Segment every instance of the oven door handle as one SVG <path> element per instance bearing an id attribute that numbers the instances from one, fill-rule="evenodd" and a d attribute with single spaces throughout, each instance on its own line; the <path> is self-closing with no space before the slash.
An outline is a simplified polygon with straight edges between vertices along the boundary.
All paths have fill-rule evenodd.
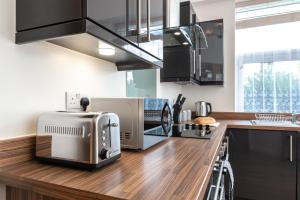
<path id="1" fill-rule="evenodd" d="M 216 192 L 215 192 L 213 200 L 218 200 L 221 198 L 217 198 L 221 196 L 220 194 L 220 190 L 222 190 L 222 179 L 224 168 L 224 163 L 225 162 L 221 161 L 219 172 L 219 173 L 216 186 Z"/>
<path id="2" fill-rule="evenodd" d="M 161 119 L 161 124 L 163 129 L 166 136 L 168 136 L 172 126 L 172 120 L 171 109 L 168 102 L 167 101 L 164 105 L 163 110 L 162 108 Z M 164 115 L 166 111 L 169 113 L 168 116 L 167 124 L 164 120 L 164 118 L 165 120 Z"/>
<path id="3" fill-rule="evenodd" d="M 216 183 L 211 185 L 206 200 L 221 200 L 223 197 L 224 189 L 224 185 L 221 183 L 223 183 L 222 178 L 224 174 L 224 164 L 222 160 L 217 166 L 218 168 L 217 173 L 218 171 L 217 181 Z"/>

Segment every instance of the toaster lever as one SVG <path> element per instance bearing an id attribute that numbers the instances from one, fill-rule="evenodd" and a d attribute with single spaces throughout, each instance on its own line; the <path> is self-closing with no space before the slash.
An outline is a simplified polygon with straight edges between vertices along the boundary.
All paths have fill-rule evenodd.
<path id="1" fill-rule="evenodd" d="M 118 124 L 116 123 L 110 123 L 109 126 L 114 127 L 118 127 Z"/>

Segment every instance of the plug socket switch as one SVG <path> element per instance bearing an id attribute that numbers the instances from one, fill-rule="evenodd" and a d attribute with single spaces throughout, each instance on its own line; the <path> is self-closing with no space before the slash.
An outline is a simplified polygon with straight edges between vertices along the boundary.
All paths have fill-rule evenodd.
<path id="1" fill-rule="evenodd" d="M 65 95 L 65 106 L 67 111 L 78 111 L 82 110 L 82 108 L 80 104 L 81 99 L 82 95 L 80 93 L 66 92 Z"/>

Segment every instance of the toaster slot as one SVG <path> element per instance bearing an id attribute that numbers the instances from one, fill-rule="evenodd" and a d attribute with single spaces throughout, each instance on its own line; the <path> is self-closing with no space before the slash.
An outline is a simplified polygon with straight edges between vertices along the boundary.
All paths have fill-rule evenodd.
<path id="1" fill-rule="evenodd" d="M 56 134 L 65 135 L 80 136 L 84 136 L 85 129 L 84 125 L 83 127 L 77 127 L 65 126 L 49 125 L 45 125 L 44 129 L 44 133 L 49 134 Z"/>

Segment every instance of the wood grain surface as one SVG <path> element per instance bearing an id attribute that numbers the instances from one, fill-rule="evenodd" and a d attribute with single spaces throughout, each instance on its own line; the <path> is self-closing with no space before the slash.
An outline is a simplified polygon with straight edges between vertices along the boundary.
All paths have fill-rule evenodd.
<path id="1" fill-rule="evenodd" d="M 0 163 L 4 163 L 0 169 L 0 181 L 12 187 L 19 188 L 50 197 L 58 199 L 78 199 L 88 200 L 101 199 L 105 200 L 112 199 L 141 199 L 145 200 L 160 199 L 166 200 L 171 199 L 202 199 L 205 193 L 212 170 L 222 139 L 225 134 L 227 128 L 235 128 L 277 130 L 286 130 L 299 131 L 299 128 L 291 127 L 278 127 L 252 126 L 248 120 L 218 120 L 221 124 L 216 130 L 210 140 L 179 138 L 171 138 L 145 151 L 138 152 L 128 151 L 122 151 L 122 155 L 121 159 L 106 167 L 92 172 L 42 164 L 36 161 L 29 159 L 29 152 L 34 152 L 34 137 L 24 141 L 24 143 L 9 141 L 1 141 L 1 152 L 19 148 L 10 146 L 8 144 L 17 144 L 22 149 L 27 149 L 26 154 L 27 161 L 21 161 L 7 162 L 7 156 L 3 156 L 5 163 L 0 159 Z M 15 154 L 17 158 L 22 155 L 20 151 L 21 155 Z M 10 166 L 6 163 L 15 163 Z"/>
<path id="2" fill-rule="evenodd" d="M 11 186 L 6 186 L 6 200 L 60 200 L 52 197 L 44 196 L 40 194 L 30 191 L 18 188 L 10 187 Z"/>
<path id="3" fill-rule="evenodd" d="M 34 156 L 35 150 L 35 135 L 29 135 L 25 136 L 4 140 L 0 140 L 0 167 L 8 166 L 30 160 L 32 160 Z"/>
<path id="4" fill-rule="evenodd" d="M 11 186 L 28 190 L 59 199 L 164 199 L 203 199 L 207 184 L 218 149 L 226 129 L 225 124 L 221 124 L 221 127 L 216 131 L 211 140 L 204 140 L 181 138 L 172 138 L 153 147 L 148 150 L 140 152 L 123 151 L 121 159 L 106 167 L 96 171 L 92 172 L 60 167 L 42 164 L 36 161 L 29 161 L 0 168 L 0 180 Z"/>
<path id="5" fill-rule="evenodd" d="M 255 113 L 251 113 L 235 112 L 213 112 L 210 116 L 220 120 L 250 120 L 255 119 Z"/>

